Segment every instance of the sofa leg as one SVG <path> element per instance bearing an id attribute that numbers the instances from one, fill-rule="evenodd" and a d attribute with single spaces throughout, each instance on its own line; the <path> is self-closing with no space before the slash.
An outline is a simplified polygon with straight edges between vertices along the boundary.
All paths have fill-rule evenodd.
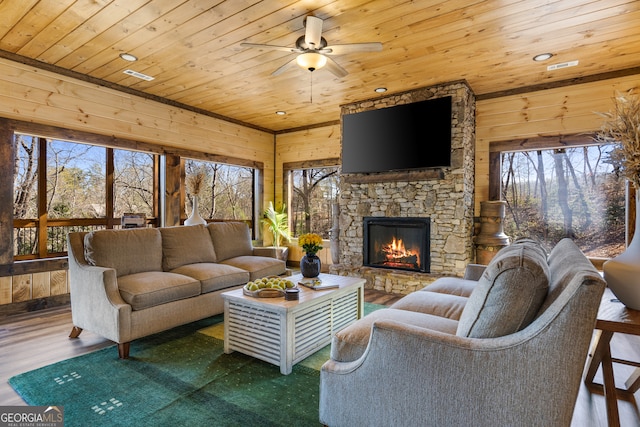
<path id="1" fill-rule="evenodd" d="M 71 338 L 76 338 L 80 335 L 83 330 L 84 329 L 74 326 L 73 326 L 72 330 L 69 336 Z"/>
<path id="2" fill-rule="evenodd" d="M 129 357 L 130 342 L 127 342 L 123 343 L 119 343 L 118 346 L 118 354 L 120 359 L 128 359 Z"/>

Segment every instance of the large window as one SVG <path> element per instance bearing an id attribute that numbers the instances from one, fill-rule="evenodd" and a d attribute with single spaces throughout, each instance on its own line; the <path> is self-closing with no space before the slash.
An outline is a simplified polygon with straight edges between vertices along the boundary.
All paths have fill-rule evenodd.
<path id="1" fill-rule="evenodd" d="M 218 219 L 252 221 L 253 219 L 254 204 L 255 170 L 251 168 L 197 160 L 186 160 L 185 165 L 185 172 L 187 176 L 194 175 L 200 172 L 205 175 L 198 196 L 198 210 L 201 216 L 208 220 Z M 187 194 L 185 209 L 189 215 L 193 207 L 192 195 Z"/>
<path id="2" fill-rule="evenodd" d="M 14 191 L 14 255 L 16 259 L 30 259 L 64 255 L 66 251 L 66 237 L 68 232 L 94 229 L 120 227 L 120 219 L 125 212 L 144 213 L 146 217 L 152 217 L 154 210 L 154 154 L 118 150 L 92 145 L 46 138 L 25 134 L 15 134 Z"/>
<path id="3" fill-rule="evenodd" d="M 150 153 L 122 150 L 114 150 L 114 217 L 121 217 L 125 213 L 140 213 L 148 217 L 154 217 L 154 162 L 156 156 Z"/>
<path id="4" fill-rule="evenodd" d="M 611 147 L 604 145 L 521 152 L 503 152 L 501 177 L 502 199 L 508 203 L 505 221 L 505 233 L 513 239 L 525 236 L 533 237 L 544 242 L 549 249 L 564 237 L 571 237 L 588 256 L 601 257 L 613 257 L 625 249 L 625 188 L 624 179 L 618 175 L 608 156 Z"/>
<path id="5" fill-rule="evenodd" d="M 333 221 L 332 217 L 333 205 L 337 203 L 338 193 L 338 167 L 323 167 L 322 168 L 294 169 L 289 172 L 290 190 L 291 194 L 288 212 L 291 225 L 291 230 L 294 237 L 310 232 L 318 234 L 325 239 L 329 239 Z"/>

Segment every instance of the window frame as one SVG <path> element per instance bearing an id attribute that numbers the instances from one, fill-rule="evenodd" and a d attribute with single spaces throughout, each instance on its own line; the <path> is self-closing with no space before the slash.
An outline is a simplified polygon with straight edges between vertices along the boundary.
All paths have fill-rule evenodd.
<path id="1" fill-rule="evenodd" d="M 15 261 L 22 261 L 63 257 L 67 256 L 67 252 L 49 252 L 48 247 L 49 239 L 48 235 L 50 227 L 77 227 L 97 229 L 103 228 L 108 229 L 118 228 L 121 222 L 121 217 L 114 217 L 114 169 L 115 162 L 114 157 L 115 149 L 97 144 L 92 144 L 77 140 L 73 141 L 49 136 L 35 135 L 30 132 L 17 131 L 12 134 L 14 142 L 17 134 L 26 135 L 36 138 L 38 146 L 37 171 L 38 171 L 36 194 L 37 202 L 37 218 L 13 219 L 13 228 L 35 228 L 37 235 L 37 246 L 34 253 L 21 255 L 13 254 Z M 67 142 L 105 148 L 105 154 L 104 164 L 105 170 L 105 216 L 93 218 L 49 218 L 49 213 L 47 209 L 47 175 L 39 172 L 48 170 L 47 153 L 49 140 Z M 157 226 L 158 200 L 154 197 L 152 213 L 146 220 L 147 226 Z M 154 153 L 153 167 L 154 182 L 153 186 L 155 197 L 158 184 L 157 179 L 158 155 Z M 129 150 L 123 147 L 119 150 Z"/>
<path id="2" fill-rule="evenodd" d="M 501 200 L 502 188 L 501 176 L 502 166 L 501 160 L 503 152 L 509 152 L 547 150 L 598 145 L 603 144 L 596 142 L 596 133 L 582 133 L 578 134 L 562 135 L 500 141 L 489 141 L 489 196 L 488 200 Z M 634 232 L 635 218 L 636 216 L 635 203 L 629 202 L 635 200 L 635 189 L 628 184 L 626 194 L 625 209 L 627 242 L 629 242 Z M 601 269 L 602 264 L 607 258 L 601 258 L 589 257 L 596 267 Z"/>
<path id="3" fill-rule="evenodd" d="M 307 169 L 338 168 L 338 174 L 340 174 L 340 158 L 328 158 L 324 159 L 296 162 L 291 162 L 283 163 L 283 181 L 284 199 L 288 207 L 292 206 L 293 194 L 293 183 L 291 178 L 293 171 L 298 170 Z M 293 230 L 292 216 L 288 214 L 289 228 Z"/>
<path id="4" fill-rule="evenodd" d="M 184 192 L 179 191 L 184 186 L 184 173 L 180 173 L 180 158 L 192 158 L 253 168 L 255 176 L 254 204 L 262 200 L 264 183 L 264 162 L 189 150 L 168 147 L 141 141 L 97 134 L 86 131 L 69 129 L 37 123 L 5 118 L 0 118 L 0 159 L 11 159 L 8 164 L 12 164 L 15 154 L 14 134 L 19 133 L 39 137 L 100 146 L 110 149 L 120 149 L 146 152 L 154 155 L 154 201 L 153 216 L 146 219 L 153 226 L 161 226 L 173 219 L 177 221 L 181 218 L 164 218 L 168 214 L 173 215 L 181 207 L 180 212 L 184 212 Z M 13 168 L 0 169 L 0 200 L 11 202 L 0 208 L 0 218 L 3 224 L 12 224 L 8 227 L 0 227 L 0 277 L 68 269 L 67 254 L 53 257 L 16 260 L 13 252 L 13 205 L 14 187 Z M 107 226 L 107 218 L 88 219 L 88 221 L 102 221 Z M 255 207 L 252 224 L 260 217 Z M 120 224 L 120 218 L 112 218 L 110 222 Z M 55 223 L 51 219 L 48 224 Z"/>
<path id="5" fill-rule="evenodd" d="M 257 200 L 262 200 L 262 191 L 261 178 L 263 175 L 262 170 L 255 167 L 256 163 L 251 162 L 247 164 L 241 165 L 210 159 L 209 156 L 194 156 L 190 155 L 182 157 L 180 162 L 181 176 L 181 223 L 187 218 L 186 210 L 187 202 L 186 177 L 186 162 L 191 161 L 213 163 L 226 166 L 251 169 L 252 190 L 251 207 L 251 219 L 247 220 L 233 220 L 247 223 L 250 229 L 252 239 L 257 239 L 259 231 L 252 225 L 255 224 L 259 214 L 257 210 Z M 204 219 L 208 222 L 231 221 L 234 219 Z"/>

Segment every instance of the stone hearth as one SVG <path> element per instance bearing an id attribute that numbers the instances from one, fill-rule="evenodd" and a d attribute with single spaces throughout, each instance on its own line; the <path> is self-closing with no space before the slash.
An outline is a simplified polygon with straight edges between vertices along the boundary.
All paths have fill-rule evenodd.
<path id="1" fill-rule="evenodd" d="M 473 260 L 474 200 L 475 128 L 475 97 L 465 82 L 456 82 L 448 84 L 420 89 L 405 93 L 343 106 L 342 115 L 447 96 L 452 96 L 452 167 L 425 171 L 394 172 L 374 174 L 357 174 L 341 175 L 339 206 L 339 263 L 332 265 L 330 271 L 335 274 L 363 277 L 367 282 L 365 287 L 398 294 L 406 294 L 422 288 L 437 278 L 446 275 L 462 276 L 465 266 Z M 376 216 L 399 217 L 431 217 L 431 273 L 420 273 L 367 267 L 363 267 L 363 218 Z"/>

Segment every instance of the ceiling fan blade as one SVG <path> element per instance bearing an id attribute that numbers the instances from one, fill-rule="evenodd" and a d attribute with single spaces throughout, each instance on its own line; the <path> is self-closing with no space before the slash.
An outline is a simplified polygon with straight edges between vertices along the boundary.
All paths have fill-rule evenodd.
<path id="1" fill-rule="evenodd" d="M 277 69 L 271 74 L 274 76 L 276 76 L 282 73 L 294 65 L 296 65 L 296 58 L 293 58 L 293 59 L 289 61 Z"/>
<path id="2" fill-rule="evenodd" d="M 323 20 L 314 16 L 307 16 L 305 22 L 306 29 L 305 36 L 305 43 L 312 49 L 318 49 L 321 43 L 321 39 L 322 31 Z"/>
<path id="3" fill-rule="evenodd" d="M 328 46 L 320 50 L 320 53 L 331 55 L 340 55 L 349 53 L 360 52 L 377 52 L 382 50 L 382 43 L 374 42 L 364 43 L 345 44 Z"/>
<path id="4" fill-rule="evenodd" d="M 282 46 L 264 44 L 260 44 L 248 43 L 244 42 L 239 45 L 245 47 L 256 48 L 266 50 L 274 50 L 283 51 L 291 53 L 300 53 L 301 51 L 300 49 Z"/>
<path id="5" fill-rule="evenodd" d="M 344 77 L 349 74 L 348 73 L 347 71 L 331 58 L 327 58 L 327 62 L 325 66 L 329 71 L 338 77 Z"/>

